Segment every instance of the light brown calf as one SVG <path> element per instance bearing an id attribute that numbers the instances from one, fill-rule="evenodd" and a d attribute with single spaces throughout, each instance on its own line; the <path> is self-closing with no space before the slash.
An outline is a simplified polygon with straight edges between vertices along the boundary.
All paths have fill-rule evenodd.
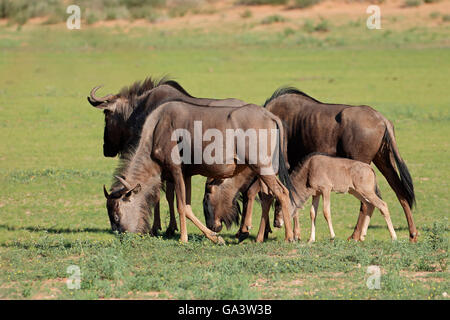
<path id="1" fill-rule="evenodd" d="M 323 212 L 330 231 L 331 239 L 334 239 L 335 235 L 332 224 L 330 206 L 330 196 L 331 192 L 346 193 L 350 193 L 368 206 L 367 216 L 365 216 L 360 240 L 363 241 L 366 235 L 371 216 L 375 207 L 379 209 L 383 216 L 387 224 L 392 240 L 398 239 L 391 221 L 389 211 L 387 205 L 381 198 L 379 194 L 374 170 L 369 165 L 362 162 L 343 158 L 332 157 L 322 154 L 313 153 L 304 159 L 302 163 L 293 170 L 290 175 L 292 182 L 297 192 L 294 196 L 296 204 L 291 209 L 291 213 L 294 218 L 294 234 L 299 234 L 297 209 L 303 208 L 303 204 L 312 196 L 313 197 L 312 206 L 310 210 L 311 222 L 311 233 L 309 242 L 315 242 L 315 221 L 320 198 L 321 194 L 324 202 L 323 207 Z M 263 208 L 263 215 L 257 241 L 263 241 L 265 226 L 268 222 L 268 210 L 270 203 L 264 203 Z M 272 199 L 262 198 L 264 202 L 272 201 Z M 275 216 L 279 210 L 279 206 L 275 207 Z"/>

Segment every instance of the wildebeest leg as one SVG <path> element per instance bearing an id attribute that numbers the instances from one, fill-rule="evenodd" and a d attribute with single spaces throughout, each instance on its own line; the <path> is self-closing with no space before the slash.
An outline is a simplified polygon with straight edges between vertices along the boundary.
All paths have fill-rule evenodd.
<path id="1" fill-rule="evenodd" d="M 384 201 L 377 197 L 375 193 L 371 194 L 363 195 L 371 204 L 379 209 L 383 216 L 387 224 L 390 234 L 391 238 L 393 241 L 397 240 L 397 236 L 392 223 L 387 205 Z"/>
<path id="2" fill-rule="evenodd" d="M 418 234 L 416 227 L 413 220 L 411 209 L 405 196 L 404 193 L 401 181 L 394 167 L 393 167 L 388 159 L 389 155 L 385 154 L 382 156 L 377 154 L 377 155 L 373 161 L 377 167 L 386 179 L 391 187 L 394 191 L 403 209 L 408 223 L 410 240 L 412 242 L 417 242 L 417 238 Z"/>
<path id="3" fill-rule="evenodd" d="M 260 192 L 260 196 L 262 211 L 261 221 L 259 229 L 256 240 L 256 242 L 261 243 L 264 241 L 265 237 L 266 226 L 269 224 L 269 213 L 271 205 L 273 201 L 273 197 L 270 195 Z"/>
<path id="4" fill-rule="evenodd" d="M 185 178 L 186 192 L 186 203 L 187 205 L 191 205 L 191 177 L 187 177 Z"/>
<path id="5" fill-rule="evenodd" d="M 294 241 L 291 220 L 291 216 L 289 211 L 290 203 L 289 192 L 288 190 L 275 175 L 260 175 L 259 178 L 265 183 L 275 196 L 276 199 L 280 202 L 283 214 L 283 218 L 285 227 L 285 241 L 292 242 Z"/>
<path id="6" fill-rule="evenodd" d="M 170 218 L 169 225 L 166 231 L 166 235 L 169 236 L 173 236 L 175 232 L 175 230 L 178 230 L 177 225 L 175 214 L 174 201 L 174 184 L 170 182 L 166 182 L 166 199 L 168 203 L 169 207 Z"/>
<path id="7" fill-rule="evenodd" d="M 158 234 L 158 230 L 161 230 L 160 210 L 160 203 L 159 201 L 155 204 L 154 209 L 154 219 L 152 228 L 150 232 L 151 235 L 153 236 L 157 236 Z"/>
<path id="8" fill-rule="evenodd" d="M 371 204 L 367 204 L 368 209 L 364 218 L 362 225 L 360 237 L 360 241 L 364 241 L 367 234 L 368 227 L 373 213 L 375 207 Z"/>
<path id="9" fill-rule="evenodd" d="M 320 198 L 320 194 L 318 195 L 314 195 L 312 198 L 312 205 L 310 209 L 311 226 L 311 230 L 310 239 L 307 241 L 310 243 L 315 242 L 315 227 L 317 215 L 317 212 L 319 204 Z"/>
<path id="10" fill-rule="evenodd" d="M 299 217 L 299 213 L 297 208 L 295 212 L 293 219 L 294 217 L 294 226 L 293 230 L 294 234 L 294 240 L 296 241 L 300 241 L 300 234 Z"/>
<path id="11" fill-rule="evenodd" d="M 241 242 L 247 238 L 248 238 L 250 229 L 252 224 L 252 215 L 253 207 L 256 196 L 260 189 L 260 185 L 258 180 L 256 180 L 249 189 L 248 188 L 247 195 L 248 201 L 246 209 L 242 218 L 241 227 L 237 234 L 239 241 L 240 242 Z"/>
<path id="12" fill-rule="evenodd" d="M 181 172 L 178 172 L 176 175 L 172 173 L 175 182 L 174 185 L 177 203 L 177 210 L 179 214 L 180 226 L 180 241 L 185 243 L 189 241 L 188 240 L 186 222 L 187 207 L 185 199 L 185 186 L 183 176 Z"/>
<path id="13" fill-rule="evenodd" d="M 331 217 L 330 200 L 330 196 L 331 190 L 326 190 L 322 192 L 323 196 L 323 213 L 326 220 L 328 224 L 330 235 L 330 239 L 333 240 L 334 240 L 335 236 L 334 230 L 333 229 Z"/>
<path id="14" fill-rule="evenodd" d="M 355 226 L 354 230 L 351 236 L 349 236 L 347 240 L 351 240 L 360 241 L 361 234 L 362 228 L 365 218 L 367 215 L 367 209 L 368 211 L 367 205 L 365 202 L 361 202 L 360 209 L 356 225 Z"/>
<path id="15" fill-rule="evenodd" d="M 190 205 L 187 205 L 187 215 L 186 213 L 187 218 L 191 220 L 205 235 L 206 237 L 215 243 L 221 244 L 225 244 L 224 239 L 223 241 L 222 237 L 218 236 L 217 233 L 207 228 L 194 214 Z"/>
<path id="16" fill-rule="evenodd" d="M 187 218 L 193 222 L 205 235 L 209 239 L 215 243 L 224 243 L 223 239 L 214 232 L 202 224 L 198 218 L 194 215 L 192 211 L 191 206 L 186 204 L 186 190 L 184 177 L 180 169 L 176 168 L 171 172 L 175 183 L 175 190 L 177 201 L 177 208 L 179 213 L 180 219 L 180 228 L 181 236 L 180 240 L 183 242 L 187 242 L 188 240 L 187 234 L 186 219 Z"/>
<path id="17" fill-rule="evenodd" d="M 244 192 L 242 193 L 243 201 L 243 208 L 240 225 L 239 229 L 235 236 L 237 238 L 239 238 L 241 234 L 241 231 L 244 225 L 246 214 L 249 202 L 249 200 L 246 192 Z"/>

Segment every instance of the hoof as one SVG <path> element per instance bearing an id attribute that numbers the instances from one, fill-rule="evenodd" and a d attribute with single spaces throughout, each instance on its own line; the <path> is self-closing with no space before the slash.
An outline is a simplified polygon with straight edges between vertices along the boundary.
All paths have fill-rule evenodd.
<path id="1" fill-rule="evenodd" d="M 154 236 L 154 237 L 158 236 L 158 229 L 152 228 L 149 233 L 151 235 L 149 236 Z"/>
<path id="2" fill-rule="evenodd" d="M 169 227 L 169 228 L 166 229 L 165 235 L 168 237 L 173 237 L 175 234 L 175 230 L 177 230 L 176 228 L 174 229 Z"/>
<path id="3" fill-rule="evenodd" d="M 412 243 L 417 243 L 418 239 L 418 234 L 417 232 L 413 234 L 410 234 L 410 236 L 409 241 Z"/>
<path id="4" fill-rule="evenodd" d="M 224 240 L 221 236 L 217 236 L 217 242 L 215 242 L 219 245 L 224 245 L 226 244 Z"/>
<path id="5" fill-rule="evenodd" d="M 294 243 L 294 241 L 295 243 L 294 238 L 287 238 L 286 237 L 285 242 L 292 243 Z"/>
<path id="6" fill-rule="evenodd" d="M 281 228 L 283 225 L 283 223 L 277 220 L 275 220 L 273 226 L 276 228 Z"/>
<path id="7" fill-rule="evenodd" d="M 313 239 L 309 239 L 308 242 L 308 244 L 311 244 L 315 242 L 315 240 Z"/>
<path id="8" fill-rule="evenodd" d="M 238 242 L 240 243 L 249 237 L 249 232 L 244 232 L 240 233 L 240 234 L 238 238 Z"/>
<path id="9" fill-rule="evenodd" d="M 235 238 L 239 239 L 240 238 L 240 234 L 241 234 L 240 230 L 235 234 Z"/>
<path id="10" fill-rule="evenodd" d="M 334 242 L 335 238 L 335 237 L 331 238 L 330 237 L 330 242 Z"/>

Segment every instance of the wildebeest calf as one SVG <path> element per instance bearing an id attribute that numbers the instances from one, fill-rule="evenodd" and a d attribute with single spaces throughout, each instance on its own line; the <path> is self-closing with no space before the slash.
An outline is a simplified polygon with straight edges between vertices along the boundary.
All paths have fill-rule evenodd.
<path id="1" fill-rule="evenodd" d="M 362 162 L 344 158 L 334 157 L 318 153 L 312 153 L 305 158 L 290 174 L 291 179 L 297 192 L 294 196 L 296 204 L 296 208 L 291 208 L 291 212 L 294 216 L 294 230 L 298 223 L 298 216 L 295 211 L 300 208 L 303 208 L 303 204 L 312 196 L 312 206 L 310 210 L 311 222 L 311 233 L 309 242 L 315 242 L 315 221 L 320 198 L 321 194 L 323 198 L 323 212 L 330 231 L 331 239 L 334 239 L 335 235 L 332 225 L 330 207 L 330 194 L 332 191 L 340 193 L 350 193 L 362 202 L 366 203 L 368 207 L 368 214 L 365 218 L 360 240 L 364 240 L 372 213 L 375 207 L 379 209 L 383 216 L 387 224 L 392 240 L 396 240 L 397 237 L 391 221 L 389 211 L 387 205 L 380 197 L 377 186 L 375 173 L 371 166 Z M 263 212 L 262 224 L 268 224 L 268 211 Z M 275 214 L 280 210 L 276 205 Z M 262 235 L 258 234 L 258 239 L 263 239 Z M 260 232 L 265 230 L 261 227 Z"/>

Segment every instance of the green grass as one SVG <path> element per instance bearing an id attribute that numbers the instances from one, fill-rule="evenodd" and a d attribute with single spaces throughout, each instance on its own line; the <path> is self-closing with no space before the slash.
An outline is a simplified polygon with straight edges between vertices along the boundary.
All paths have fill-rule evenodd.
<path id="1" fill-rule="evenodd" d="M 440 299 L 443 292 L 449 292 L 449 277 L 447 269 L 449 188 L 448 183 L 450 177 L 449 150 L 450 122 L 448 89 L 450 65 L 448 42 L 449 29 L 446 25 L 436 29 L 418 28 L 410 31 L 374 32 L 347 24 L 341 27 L 333 27 L 325 34 L 308 34 L 295 29 L 286 38 L 285 31 L 259 32 L 251 30 L 169 31 L 155 31 L 139 27 L 124 34 L 118 28 L 69 31 L 61 27 L 22 28 L 21 32 L 0 27 L 0 198 L 0 298 L 177 298 L 248 299 L 252 298 L 323 299 Z M 322 101 L 371 105 L 395 123 L 398 146 L 414 178 L 418 205 L 413 214 L 420 233 L 419 244 L 409 244 L 406 220 L 399 204 L 383 177 L 378 178 L 384 199 L 387 203 L 400 241 L 391 243 L 383 218 L 375 212 L 365 243 L 349 243 L 345 241 L 352 231 L 359 207 L 358 201 L 349 195 L 332 195 L 332 216 L 337 238 L 333 244 L 329 242 L 326 224 L 322 216 L 317 219 L 317 243 L 308 246 L 305 241 L 309 236 L 309 214 L 306 208 L 300 216 L 302 239 L 300 243 L 286 244 L 282 241 L 284 230 L 276 230 L 265 244 L 254 244 L 261 209 L 256 204 L 251 239 L 238 246 L 233 236 L 238 227 L 222 231 L 227 246 L 216 246 L 205 239 L 192 223 L 188 223 L 189 244 L 179 244 L 178 235 L 173 239 L 128 236 L 120 237 L 110 233 L 102 189 L 103 184 L 109 185 L 117 160 L 102 157 L 103 114 L 89 105 L 85 99 L 93 85 L 105 84 L 104 92 L 116 92 L 123 86 L 150 75 L 157 75 L 172 74 L 192 95 L 218 98 L 233 97 L 261 104 L 279 85 L 293 85 Z M 66 268 L 74 264 L 82 268 L 81 290 L 68 290 L 65 284 Z M 368 265 L 378 265 L 382 268 L 381 290 L 369 290 L 366 286 Z M 202 219 L 203 177 L 193 179 L 193 210 Z M 167 204 L 162 201 L 163 229 L 168 225 Z"/>

